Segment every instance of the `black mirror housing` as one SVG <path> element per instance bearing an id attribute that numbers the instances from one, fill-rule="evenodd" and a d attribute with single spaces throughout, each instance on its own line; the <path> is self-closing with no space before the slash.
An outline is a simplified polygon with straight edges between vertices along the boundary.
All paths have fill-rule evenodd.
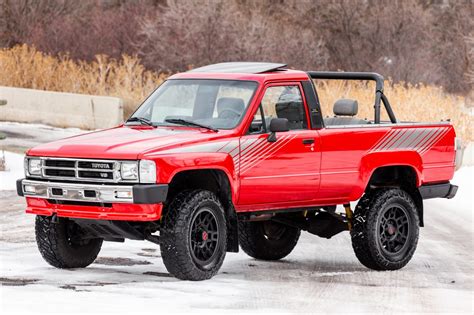
<path id="1" fill-rule="evenodd" d="M 276 137 L 276 132 L 286 132 L 290 130 L 289 127 L 289 123 L 288 119 L 284 118 L 273 118 L 270 122 L 270 130 L 271 134 L 268 136 L 267 140 L 270 142 L 276 142 L 277 138 Z"/>
<path id="2" fill-rule="evenodd" d="M 284 118 L 273 118 L 270 122 L 270 132 L 274 133 L 277 132 L 285 132 L 290 130 L 289 127 L 289 123 L 288 119 Z"/>

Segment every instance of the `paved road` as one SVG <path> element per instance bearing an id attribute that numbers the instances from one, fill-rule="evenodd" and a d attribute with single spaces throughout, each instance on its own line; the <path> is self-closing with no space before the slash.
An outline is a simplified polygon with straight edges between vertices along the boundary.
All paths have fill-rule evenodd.
<path id="1" fill-rule="evenodd" d="M 440 312 L 473 313 L 473 225 L 471 204 L 473 187 L 471 183 L 461 189 L 455 200 L 432 200 L 426 202 L 426 227 L 422 229 L 418 250 L 410 264 L 400 271 L 386 272 L 373 272 L 360 265 L 353 254 L 348 233 L 340 234 L 328 241 L 305 233 L 292 254 L 280 262 L 265 262 L 253 260 L 243 253 L 228 254 L 220 273 L 211 280 L 203 282 L 180 281 L 170 277 L 161 261 L 159 247 L 147 242 L 128 241 L 123 244 L 105 243 L 97 261 L 88 268 L 80 270 L 58 270 L 47 265 L 37 252 L 33 234 L 33 216 L 23 214 L 24 201 L 12 191 L 0 191 L 0 200 L 1 308 L 4 313 L 45 311 L 58 312 L 74 311 L 89 312 L 104 312 L 155 311 L 164 314 L 170 311 L 187 312 L 204 312 L 209 310 L 282 312 L 382 312 L 397 313 L 405 311 L 414 312 Z M 469 173 L 465 172 L 463 182 L 473 177 L 472 167 Z"/>

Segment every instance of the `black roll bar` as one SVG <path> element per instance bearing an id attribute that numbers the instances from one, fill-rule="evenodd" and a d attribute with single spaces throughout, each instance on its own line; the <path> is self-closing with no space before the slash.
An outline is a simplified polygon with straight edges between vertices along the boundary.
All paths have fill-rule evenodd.
<path id="1" fill-rule="evenodd" d="M 324 79 L 347 80 L 364 80 L 375 81 L 376 85 L 374 109 L 374 123 L 379 124 L 380 122 L 380 102 L 382 101 L 392 124 L 398 122 L 387 98 L 383 93 L 384 84 L 384 80 L 383 76 L 377 73 L 367 72 L 346 72 L 324 71 L 307 71 L 308 75 L 313 79 Z"/>

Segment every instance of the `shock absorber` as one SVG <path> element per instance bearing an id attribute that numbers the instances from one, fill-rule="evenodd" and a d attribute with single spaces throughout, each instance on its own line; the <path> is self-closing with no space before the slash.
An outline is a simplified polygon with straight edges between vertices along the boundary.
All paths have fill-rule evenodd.
<path id="1" fill-rule="evenodd" d="M 351 210 L 350 203 L 348 203 L 343 205 L 345 210 L 347 221 L 347 223 L 349 231 L 352 229 L 352 223 L 353 211 Z"/>

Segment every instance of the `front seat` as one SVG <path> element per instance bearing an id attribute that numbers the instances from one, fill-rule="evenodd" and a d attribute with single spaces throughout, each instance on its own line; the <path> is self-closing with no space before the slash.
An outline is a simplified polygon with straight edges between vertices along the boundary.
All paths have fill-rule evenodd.
<path id="1" fill-rule="evenodd" d="M 307 125 L 306 121 L 306 117 L 304 107 L 301 99 L 299 95 L 288 94 L 281 97 L 280 98 L 275 106 L 275 110 L 278 118 L 286 118 L 289 123 L 290 130 L 306 129 Z"/>
<path id="2" fill-rule="evenodd" d="M 358 104 L 357 100 L 345 99 L 340 99 L 335 102 L 333 109 L 335 117 L 325 118 L 324 121 L 325 125 L 331 126 L 332 125 L 351 125 L 368 124 L 369 122 L 363 119 L 355 118 L 354 117 L 358 112 Z"/>
<path id="3" fill-rule="evenodd" d="M 243 99 L 239 98 L 223 97 L 218 99 L 217 104 L 217 108 L 218 118 L 227 119 L 236 119 L 240 118 L 243 113 L 245 109 L 245 104 Z"/>

